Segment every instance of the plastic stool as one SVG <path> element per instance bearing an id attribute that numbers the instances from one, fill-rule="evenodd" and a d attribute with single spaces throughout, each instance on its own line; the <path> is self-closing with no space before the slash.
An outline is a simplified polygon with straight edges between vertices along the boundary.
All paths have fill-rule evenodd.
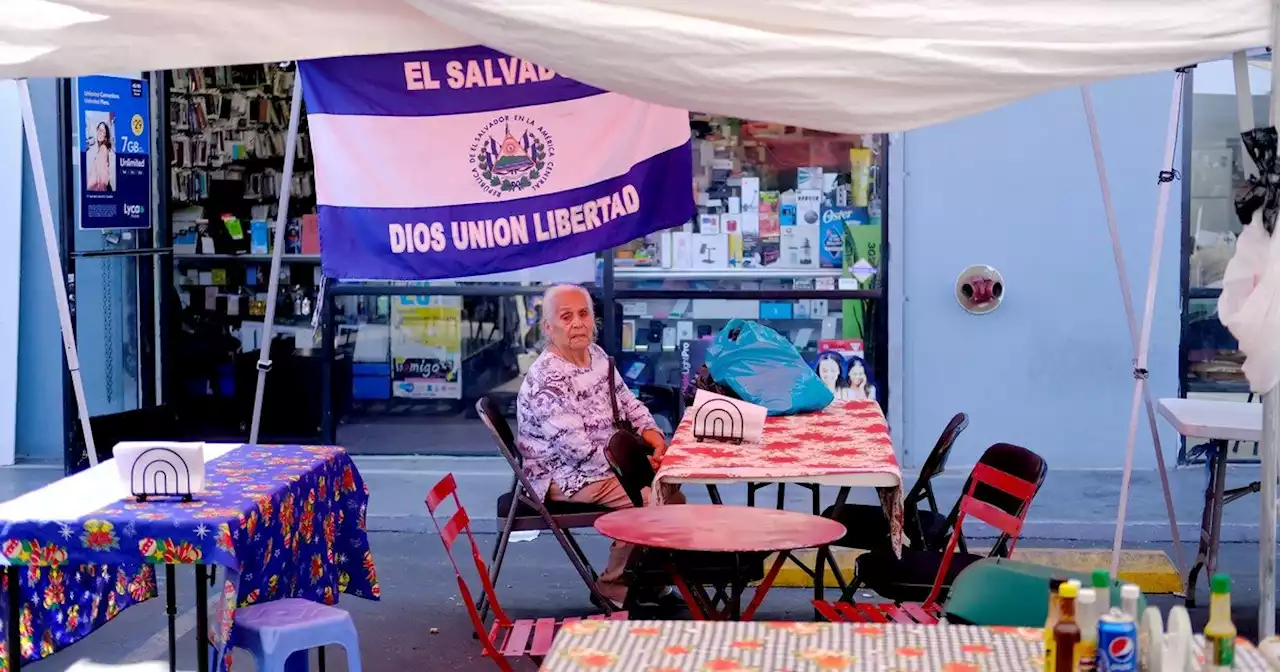
<path id="1" fill-rule="evenodd" d="M 320 661 L 321 672 L 324 668 L 323 645 L 334 644 L 342 646 L 347 656 L 349 672 L 362 672 L 357 633 L 350 615 L 344 610 L 303 599 L 287 598 L 236 609 L 231 636 L 231 646 L 249 651 L 256 661 L 259 672 L 290 672 L 309 669 L 307 653 L 310 649 L 321 648 Z"/>

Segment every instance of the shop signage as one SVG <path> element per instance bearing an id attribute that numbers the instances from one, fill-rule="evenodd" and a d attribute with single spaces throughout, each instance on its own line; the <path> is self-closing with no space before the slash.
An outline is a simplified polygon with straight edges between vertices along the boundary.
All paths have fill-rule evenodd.
<path id="1" fill-rule="evenodd" d="M 81 146 L 77 149 L 80 168 L 80 228 L 97 230 L 118 229 L 142 229 L 150 227 L 151 164 L 150 103 L 148 83 L 144 80 L 105 76 L 89 76 L 76 79 L 76 99 L 79 105 Z"/>
<path id="2" fill-rule="evenodd" d="M 425 399 L 460 399 L 462 390 L 461 316 L 462 296 L 400 296 L 392 298 L 391 356 L 392 360 L 392 392 L 394 397 Z"/>
<path id="3" fill-rule="evenodd" d="M 319 207 L 322 266 L 327 276 L 342 279 L 425 279 L 465 277 L 516 270 L 564 260 L 616 246 L 655 231 L 683 224 L 694 215 L 690 135 L 687 112 L 642 102 L 582 84 L 539 66 L 480 46 L 449 50 L 326 59 L 301 63 Z"/>

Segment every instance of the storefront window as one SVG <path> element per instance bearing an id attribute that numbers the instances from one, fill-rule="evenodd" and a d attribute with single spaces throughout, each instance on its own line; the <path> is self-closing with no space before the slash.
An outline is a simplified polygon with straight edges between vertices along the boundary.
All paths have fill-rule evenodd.
<path id="1" fill-rule="evenodd" d="M 808 361 L 816 363 L 821 351 L 843 352 L 841 370 L 875 371 L 876 311 L 881 290 L 884 239 L 882 166 L 885 137 L 872 135 L 842 135 L 695 113 L 692 117 L 696 218 L 680 227 L 655 234 L 619 250 L 614 271 L 621 322 L 619 345 L 620 363 L 636 384 L 682 385 L 699 365 L 707 340 L 733 319 L 757 320 L 794 342 Z M 816 298 L 819 292 L 846 292 Z"/>
<path id="2" fill-rule="evenodd" d="M 1191 74 L 1191 150 L 1185 160 L 1189 177 L 1189 208 L 1186 212 L 1184 254 L 1186 284 L 1183 307 L 1183 386 L 1188 396 L 1248 393 L 1241 369 L 1243 357 L 1234 338 L 1218 319 L 1217 306 L 1224 271 L 1235 251 L 1235 242 L 1242 228 L 1234 209 L 1234 193 L 1245 178 L 1248 159 L 1241 146 L 1233 63 L 1228 59 L 1198 65 Z M 1269 114 L 1271 74 L 1266 54 L 1251 57 L 1249 71 L 1255 121 L 1263 125 Z"/>
<path id="3" fill-rule="evenodd" d="M 883 202 L 880 191 L 881 136 L 830 134 L 775 124 L 746 122 L 732 118 L 693 114 L 690 119 L 693 131 L 694 193 L 699 213 L 684 226 L 639 239 L 617 251 L 615 276 L 619 289 L 685 289 L 693 292 L 774 289 L 872 289 L 880 286 L 879 275 Z"/>

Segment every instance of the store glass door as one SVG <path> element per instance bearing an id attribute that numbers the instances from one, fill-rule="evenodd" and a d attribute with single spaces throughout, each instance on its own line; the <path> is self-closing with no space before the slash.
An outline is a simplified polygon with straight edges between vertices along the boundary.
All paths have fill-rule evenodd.
<path id="1" fill-rule="evenodd" d="M 118 440 L 163 438 L 171 423 L 159 423 L 154 416 L 161 393 L 157 375 L 156 266 L 165 250 L 157 247 L 154 172 L 153 119 L 149 81 L 140 72 L 124 76 L 94 76 L 64 80 L 62 87 L 65 147 L 63 236 L 70 302 L 86 402 L 99 459 L 107 459 Z M 73 471 L 87 464 L 84 435 L 80 429 L 72 386 L 66 385 L 67 417 L 70 427 L 66 453 L 67 469 Z"/>

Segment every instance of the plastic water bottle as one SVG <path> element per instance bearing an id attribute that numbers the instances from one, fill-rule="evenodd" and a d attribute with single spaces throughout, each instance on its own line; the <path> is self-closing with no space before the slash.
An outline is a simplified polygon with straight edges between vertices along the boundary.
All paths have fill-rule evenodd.
<path id="1" fill-rule="evenodd" d="M 1077 597 L 1077 619 L 1081 635 L 1079 652 L 1079 658 L 1076 664 L 1076 669 L 1082 672 L 1089 672 L 1095 668 L 1097 652 L 1098 635 L 1097 620 L 1099 615 L 1097 608 L 1096 591 L 1091 588 L 1081 588 Z"/>
<path id="2" fill-rule="evenodd" d="M 1138 609 L 1140 594 L 1140 590 L 1137 585 L 1130 583 L 1125 583 L 1121 589 L 1121 610 L 1132 620 L 1137 624 L 1139 617 Z"/>

